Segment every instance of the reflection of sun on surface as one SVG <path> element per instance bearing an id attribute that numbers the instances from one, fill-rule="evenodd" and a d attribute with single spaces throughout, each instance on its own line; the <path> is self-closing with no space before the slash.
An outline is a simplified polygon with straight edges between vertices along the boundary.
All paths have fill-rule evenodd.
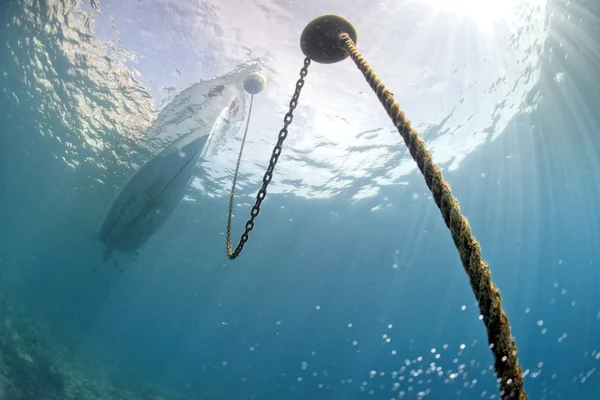
<path id="1" fill-rule="evenodd" d="M 481 28 L 486 29 L 491 27 L 495 22 L 502 21 L 511 22 L 515 15 L 516 9 L 519 4 L 537 2 L 540 0 L 420 0 L 420 1 L 431 5 L 438 11 L 448 11 L 453 13 L 460 18 L 467 18 L 478 24 Z"/>

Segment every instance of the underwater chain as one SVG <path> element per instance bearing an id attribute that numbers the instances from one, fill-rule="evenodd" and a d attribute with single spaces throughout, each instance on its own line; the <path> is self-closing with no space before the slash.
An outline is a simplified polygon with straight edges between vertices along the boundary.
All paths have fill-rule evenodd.
<path id="1" fill-rule="evenodd" d="M 511 334 L 509 320 L 502 307 L 501 296 L 497 287 L 492 283 L 489 265 L 482 257 L 479 243 L 472 234 L 468 221 L 461 213 L 459 202 L 452 194 L 450 186 L 443 178 L 440 168 L 433 162 L 431 154 L 425 149 L 425 144 L 395 100 L 393 96 L 356 48 L 357 34 L 353 24 L 338 15 L 324 15 L 310 22 L 303 31 L 301 38 L 301 49 L 306 56 L 288 112 L 284 119 L 284 126 L 280 132 L 254 206 L 252 207 L 250 219 L 246 222 L 245 229 L 235 250 L 231 250 L 231 234 L 230 230 L 233 198 L 238 168 L 235 174 L 229 209 L 229 219 L 227 233 L 227 255 L 232 260 L 238 257 L 248 239 L 249 232 L 254 228 L 254 220 L 260 211 L 260 206 L 267 193 L 267 187 L 270 182 L 292 119 L 307 72 L 308 67 L 312 61 L 326 64 L 339 62 L 350 56 L 375 93 L 399 132 L 423 176 L 450 232 L 477 301 L 487 332 L 489 345 L 495 360 L 495 371 L 499 380 L 502 399 L 527 400 L 522 371 L 518 362 L 516 345 Z M 240 151 L 238 167 L 242 152 Z"/>
<path id="2" fill-rule="evenodd" d="M 254 220 L 259 213 L 261 204 L 266 196 L 268 185 L 272 178 L 274 170 L 282 150 L 283 143 L 289 133 L 287 129 L 293 119 L 293 112 L 297 105 L 302 87 L 304 86 L 304 79 L 308 72 L 308 68 L 311 62 L 309 58 L 305 58 L 303 67 L 300 72 L 300 77 L 297 82 L 294 94 L 289 104 L 289 109 L 284 118 L 284 125 L 278 135 L 278 140 L 272 152 L 270 161 L 262 181 L 262 186 L 256 197 L 256 201 L 251 210 L 251 216 L 245 225 L 245 229 L 235 250 L 232 251 L 231 238 L 231 224 L 233 208 L 233 201 L 238 172 L 248 127 L 247 123 L 237 162 L 230 198 L 228 214 L 228 222 L 226 236 L 226 249 L 228 258 L 232 260 L 238 257 L 249 238 L 249 234 L 255 225 Z"/>

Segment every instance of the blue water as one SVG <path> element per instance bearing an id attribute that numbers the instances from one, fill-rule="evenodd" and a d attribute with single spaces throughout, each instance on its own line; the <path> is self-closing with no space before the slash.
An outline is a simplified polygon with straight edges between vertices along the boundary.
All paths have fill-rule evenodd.
<path id="1" fill-rule="evenodd" d="M 219 157 L 198 167 L 198 182 L 167 223 L 134 255 L 117 254 L 107 263 L 102 261 L 103 246 L 94 236 L 115 193 L 153 152 L 138 145 L 161 103 L 189 84 L 195 68 L 199 80 L 226 73 L 243 57 L 232 50 L 221 64 L 215 52 L 197 62 L 182 61 L 180 88 L 172 89 L 173 69 L 156 67 L 176 62 L 155 57 L 146 48 L 143 62 L 131 60 L 121 47 L 108 45 L 107 16 L 76 2 L 3 1 L 0 12 L 0 399 L 418 399 L 499 399 L 492 357 L 472 291 L 449 233 L 419 172 L 413 169 L 392 180 L 383 161 L 368 174 L 352 173 L 331 142 L 320 159 L 292 139 L 275 171 L 274 185 L 286 184 L 269 193 L 241 257 L 230 262 L 225 255 L 226 196 L 240 139 L 230 141 Z M 515 338 L 529 399 L 595 399 L 600 390 L 600 221 L 597 206 L 600 195 L 600 78 L 600 7 L 591 1 L 545 3 L 549 35 L 540 47 L 539 75 L 502 132 L 491 131 L 454 169 L 440 162 L 491 268 L 493 282 L 499 287 Z M 238 239 L 262 175 L 285 111 L 303 58 L 299 53 L 288 70 L 277 75 L 278 94 L 258 96 L 250 130 L 266 135 L 248 146 L 252 161 L 242 165 L 242 181 L 234 221 L 234 240 Z M 319 108 L 303 115 L 327 70 L 313 64 L 306 82 L 307 97 L 290 129 L 311 144 L 310 118 L 319 118 Z M 346 69 L 360 83 L 371 115 L 385 114 L 348 60 Z M 406 161 L 408 156 L 396 133 L 388 153 Z M 452 134 L 434 119 L 424 138 Z M 381 116 L 371 128 L 384 136 L 394 128 Z M 393 181 L 379 186 L 372 197 L 356 195 L 374 188 L 377 179 Z M 168 10 L 175 6 L 157 1 L 143 10 Z M 64 17 L 76 15 L 80 7 L 88 13 L 81 23 Z M 209 6 L 198 10 L 204 21 L 213 18 Z M 128 41 L 127 18 L 121 19 L 123 43 Z M 367 49 L 374 35 L 366 33 L 359 44 Z M 326 169 L 331 178 L 325 186 L 317 179 Z M 368 165 L 370 148 L 357 146 Z M 159 78 L 162 70 L 164 89 L 147 81 Z M 382 65 L 381 53 L 373 52 L 374 67 Z M 202 50 L 223 44 L 204 40 Z M 114 17 L 119 23 L 118 8 L 109 1 Z M 394 92 L 394 75 L 385 81 Z M 301 17 L 296 24 L 301 27 L 310 19 Z"/>

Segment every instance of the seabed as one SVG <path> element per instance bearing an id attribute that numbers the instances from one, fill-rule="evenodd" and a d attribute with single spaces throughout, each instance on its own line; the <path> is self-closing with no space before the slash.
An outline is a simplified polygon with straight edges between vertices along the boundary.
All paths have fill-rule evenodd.
<path id="1" fill-rule="evenodd" d="M 5 400 L 175 400 L 191 400 L 186 397 L 150 386 L 142 386 L 126 383 L 116 383 L 117 379 L 111 379 L 110 373 L 92 365 L 92 361 L 83 359 L 74 351 L 63 345 L 39 322 L 27 317 L 23 308 L 12 306 L 0 290 L 0 399 Z"/>

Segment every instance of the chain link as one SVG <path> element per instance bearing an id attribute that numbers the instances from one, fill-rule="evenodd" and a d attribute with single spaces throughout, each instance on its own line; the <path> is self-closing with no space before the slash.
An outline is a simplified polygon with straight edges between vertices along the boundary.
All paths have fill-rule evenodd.
<path id="1" fill-rule="evenodd" d="M 254 220 L 259 214 L 262 201 L 266 198 L 267 188 L 272 179 L 274 170 L 282 151 L 283 142 L 287 138 L 288 132 L 288 126 L 293 122 L 293 111 L 297 106 L 301 90 L 303 88 L 308 71 L 311 62 L 308 57 L 304 59 L 304 65 L 300 71 L 300 77 L 297 82 L 295 90 L 289 105 L 289 109 L 284 118 L 284 127 L 279 131 L 278 140 L 274 148 L 266 171 L 263 177 L 262 186 L 258 192 L 256 197 L 256 201 L 251 210 L 250 217 L 246 223 L 244 231 L 235 249 L 232 252 L 231 237 L 231 224 L 233 209 L 233 201 L 238 171 L 247 130 L 244 136 L 233 181 L 229 205 L 228 216 L 228 223 L 226 235 L 226 248 L 228 258 L 232 260 L 238 257 L 249 238 L 249 234 L 255 226 Z"/>

